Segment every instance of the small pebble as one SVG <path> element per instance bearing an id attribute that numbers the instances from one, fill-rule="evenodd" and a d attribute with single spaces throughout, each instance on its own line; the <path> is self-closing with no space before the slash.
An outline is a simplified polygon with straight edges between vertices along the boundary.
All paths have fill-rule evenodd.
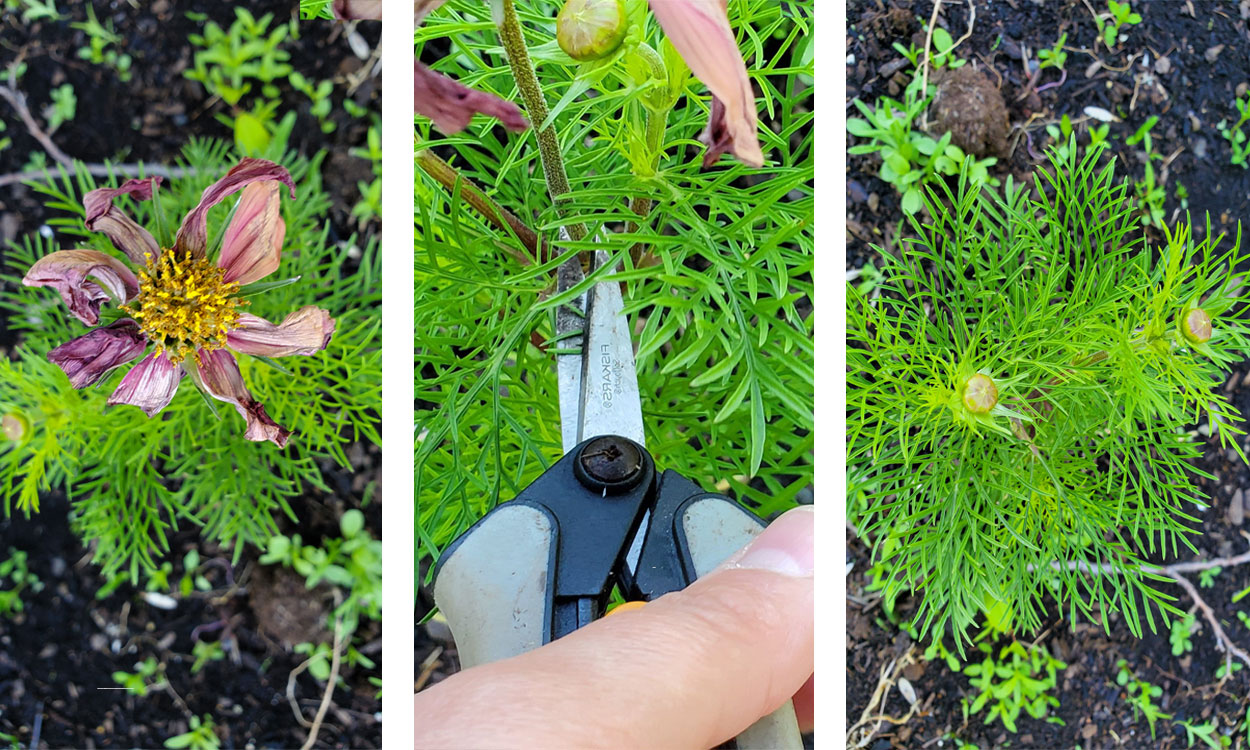
<path id="1" fill-rule="evenodd" d="M 1228 522 L 1235 526 L 1240 526 L 1244 523 L 1246 508 L 1244 504 L 1244 490 L 1238 489 L 1233 495 L 1230 501 L 1227 513 Z"/>
<path id="2" fill-rule="evenodd" d="M 1193 151 L 1196 158 L 1201 160 L 1205 158 L 1207 154 L 1208 146 L 1206 139 L 1200 137 L 1194 140 Z"/>
<path id="3" fill-rule="evenodd" d="M 1225 44 L 1221 44 L 1208 48 L 1204 53 L 1204 59 L 1209 63 L 1215 63 L 1219 56 L 1225 48 Z"/>
<path id="4" fill-rule="evenodd" d="M 1165 56 L 1158 59 L 1154 66 L 1155 73 L 1161 75 L 1165 75 L 1171 71 L 1172 67 L 1171 63 L 1168 57 Z"/>
<path id="5" fill-rule="evenodd" d="M 1243 97 L 1247 91 L 1250 86 L 1247 82 L 1242 82 L 1237 85 L 1235 89 L 1235 94 L 1237 98 Z"/>
<path id="6" fill-rule="evenodd" d="M 1110 112 L 1102 107 L 1092 106 L 1088 106 L 1083 109 L 1084 114 L 1095 119 L 1105 123 L 1115 122 L 1119 119 Z"/>
<path id="7" fill-rule="evenodd" d="M 868 195 L 862 185 L 855 180 L 848 180 L 847 185 L 848 196 L 851 200 L 853 204 L 858 204 L 867 200 Z"/>
<path id="8" fill-rule="evenodd" d="M 873 192 L 868 195 L 867 202 L 868 207 L 873 213 L 877 213 L 880 199 L 877 193 Z"/>
<path id="9" fill-rule="evenodd" d="M 848 66 L 852 66 L 856 64 L 856 56 L 852 53 L 848 53 L 847 56 L 846 63 Z"/>

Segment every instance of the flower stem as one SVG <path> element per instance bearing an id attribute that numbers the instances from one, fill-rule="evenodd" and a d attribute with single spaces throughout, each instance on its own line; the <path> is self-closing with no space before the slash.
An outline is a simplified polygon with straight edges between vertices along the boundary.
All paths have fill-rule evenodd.
<path id="1" fill-rule="evenodd" d="M 553 125 L 539 129 L 547 119 L 549 113 L 543 93 L 528 53 L 514 0 L 494 0 L 493 7 L 502 45 L 536 134 L 539 146 L 541 160 L 549 194 L 559 210 L 565 201 L 564 196 L 571 192 L 557 136 Z M 565 227 L 573 240 L 582 240 L 588 232 L 580 222 Z"/>
<path id="2" fill-rule="evenodd" d="M 511 230 L 532 254 L 533 259 L 508 247 L 509 253 L 522 265 L 531 265 L 536 257 L 540 263 L 545 261 L 541 242 L 536 232 L 515 215 L 492 200 L 472 181 L 430 150 L 422 149 L 417 152 L 416 163 L 427 174 L 439 183 L 449 192 L 455 192 L 458 188 L 461 196 L 465 201 L 497 228 L 503 231 Z"/>
<path id="3" fill-rule="evenodd" d="M 639 176 L 653 177 L 657 172 L 663 153 L 664 138 L 666 134 L 668 118 L 674 100 L 673 93 L 667 86 L 668 74 L 663 58 L 649 45 L 641 42 L 633 52 L 650 68 L 651 77 L 666 84 L 659 92 L 647 96 L 644 105 L 646 120 L 644 141 L 647 152 L 651 157 L 649 174 Z M 650 196 L 638 196 L 631 201 L 631 211 L 641 218 L 646 218 L 650 212 L 653 202 Z M 639 266 L 646 251 L 646 243 L 637 243 L 629 250 L 634 267 Z M 630 223 L 627 231 L 636 232 L 641 223 Z"/>

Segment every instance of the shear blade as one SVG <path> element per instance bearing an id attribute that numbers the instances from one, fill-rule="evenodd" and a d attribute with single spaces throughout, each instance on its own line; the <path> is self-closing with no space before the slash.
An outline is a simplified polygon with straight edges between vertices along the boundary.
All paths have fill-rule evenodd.
<path id="1" fill-rule="evenodd" d="M 558 354 L 556 364 L 563 450 L 568 454 L 580 441 L 580 409 L 582 374 L 582 353 L 585 348 L 586 314 L 588 293 L 584 292 L 556 310 L 556 347 L 573 353 Z M 569 291 L 585 280 L 578 257 L 573 257 L 557 269 L 557 293 L 563 293 Z"/>
<path id="2" fill-rule="evenodd" d="M 619 435 L 644 445 L 644 435 L 638 386 L 630 326 L 623 312 L 623 302 L 618 281 L 602 281 L 591 288 L 587 302 L 587 326 L 582 362 L 579 441 L 601 435 Z M 606 263 L 608 256 L 604 251 L 596 251 L 596 267 Z"/>
<path id="3" fill-rule="evenodd" d="M 571 352 L 557 356 L 557 371 L 563 447 L 566 453 L 587 438 L 603 435 L 619 435 L 644 445 L 640 399 L 638 389 L 630 327 L 623 313 L 623 302 L 617 281 L 598 282 L 584 293 L 559 308 L 556 315 L 556 330 L 560 348 Z M 557 270 L 557 291 L 564 294 L 585 280 L 578 258 L 571 258 Z M 609 254 L 597 250 L 593 256 L 596 268 L 607 262 Z"/>

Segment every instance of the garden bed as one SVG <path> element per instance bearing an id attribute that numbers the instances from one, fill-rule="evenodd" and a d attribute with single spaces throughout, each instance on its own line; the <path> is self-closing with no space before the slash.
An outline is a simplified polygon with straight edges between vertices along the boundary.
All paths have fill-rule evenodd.
<path id="1" fill-rule="evenodd" d="M 36 515 L 0 520 L 0 560 L 10 547 L 27 552 L 29 571 L 41 579 L 43 590 L 23 593 L 24 613 L 0 621 L 0 732 L 25 746 L 37 732 L 45 747 L 154 747 L 187 730 L 190 716 L 212 715 L 222 747 L 298 747 L 309 731 L 298 723 L 288 699 L 288 678 L 306 656 L 292 652 L 292 644 L 329 639 L 324 624 L 333 604 L 319 588 L 309 594 L 301 577 L 281 567 L 257 565 L 261 550 L 245 547 L 239 560 L 202 540 L 194 527 L 184 523 L 169 541 L 170 581 L 176 592 L 185 553 L 198 548 L 209 588 L 174 597 L 173 607 L 124 581 L 100 599 L 96 593 L 109 584 L 69 526 L 70 504 L 61 493 L 48 493 Z M 187 17 L 193 12 L 226 27 L 235 19 L 233 2 L 154 0 L 139 11 L 125 4 L 92 2 L 97 19 L 124 41 L 113 47 L 132 57 L 128 81 L 115 68 L 79 58 L 89 36 L 70 24 L 87 20 L 86 3 L 62 3 L 65 18 L 24 20 L 14 11 L 0 15 L 0 70 L 20 60 L 27 68 L 16 84 L 41 127 L 54 91 L 68 82 L 77 96 L 76 114 L 50 137 L 73 160 L 173 166 L 192 137 L 232 141 L 232 130 L 213 117 L 229 108 L 182 75 L 192 64 L 191 34 L 202 33 L 204 23 Z M 312 81 L 335 81 L 328 134 L 310 111 L 309 98 L 284 80 L 277 83 L 283 110 L 298 114 L 289 147 L 308 157 L 326 151 L 321 173 L 331 201 L 329 243 L 336 244 L 356 234 L 360 246 L 379 234 L 379 221 L 358 222 L 351 209 L 361 199 L 358 183 L 373 179 L 370 161 L 355 152 L 366 148 L 369 118 L 349 116 L 341 105 L 345 95 L 362 108 L 380 112 L 380 78 L 351 49 L 343 26 L 324 21 L 301 22 L 299 39 L 283 42 L 293 68 Z M 363 505 L 367 486 L 380 481 L 380 451 L 362 441 L 349 449 L 350 471 L 325 460 L 319 466 L 326 492 L 309 486 L 290 504 L 299 524 L 280 517 L 280 530 L 313 543 L 336 533 L 345 510 L 361 508 L 373 538 L 381 537 L 381 507 L 377 500 Z M 381 740 L 378 687 L 368 681 L 369 670 L 343 667 L 341 683 L 319 732 L 318 747 L 379 748 Z M 46 222 L 65 213 L 46 209 L 36 192 L 19 184 L 0 187 L 0 249 L 32 233 L 49 231 Z M 0 104 L 11 145 L 0 152 L 0 176 L 28 171 L 30 154 L 44 150 L 6 102 Z M 169 687 L 152 689 L 145 697 L 119 688 L 114 672 L 134 672 L 137 661 L 155 658 Z M 305 718 L 312 719 L 325 687 L 302 670 L 290 691 Z M 363 622 L 355 638 L 365 656 L 380 662 L 380 623 Z M 258 17 L 273 12 L 276 25 L 289 21 L 293 3 L 267 0 L 241 4 Z M 224 656 L 192 672 L 195 641 L 220 642 Z M 361 24 L 355 32 L 370 51 L 378 49 L 378 24 Z M 0 317 L 0 346 L 7 355 L 21 341 Z"/>
<path id="2" fill-rule="evenodd" d="M 1164 192 L 1162 221 L 1173 226 L 1190 212 L 1196 239 L 1204 237 L 1204 215 L 1230 244 L 1240 222 L 1250 218 L 1250 170 L 1230 164 L 1230 146 L 1216 128 L 1221 120 L 1237 121 L 1234 101 L 1250 82 L 1250 4 L 1201 2 L 1133 3 L 1142 23 L 1124 27 L 1123 37 L 1110 51 L 1100 42 L 1090 6 L 1080 0 L 1049 3 L 1010 0 L 977 4 L 971 33 L 954 52 L 987 76 L 1006 103 L 1009 126 L 1005 150 L 989 170 L 991 177 L 1028 184 L 1051 139 L 1045 128 L 1068 116 L 1081 143 L 1089 126 L 1102 124 L 1085 113 L 1091 107 L 1119 114 L 1107 137 L 1119 179 L 1144 179 L 1144 143 L 1126 143 L 1151 116 L 1159 118 L 1150 131 L 1157 182 Z M 983 713 L 965 718 L 960 703 L 976 699 L 968 677 L 951 671 L 942 660 L 916 662 L 897 671 L 914 686 L 919 708 L 903 723 L 884 722 L 866 748 L 962 747 L 953 738 L 980 748 L 1183 748 L 1206 745 L 1187 737 L 1182 720 L 1196 726 L 1218 720 L 1217 741 L 1247 717 L 1250 667 L 1221 682 L 1214 675 L 1225 659 L 1200 613 L 1192 652 L 1174 657 L 1167 627 L 1134 639 L 1117 614 L 1105 624 L 1068 621 L 1054 603 L 1044 632 L 1018 634 L 1023 642 L 1039 641 L 1066 664 L 1052 693 L 1061 703 L 1049 713 L 1063 724 L 1021 716 L 1015 735 L 996 722 L 985 726 Z M 934 10 L 931 2 L 851 2 L 847 18 L 847 112 L 855 117 L 852 98 L 874 105 L 881 96 L 899 99 L 909 77 L 893 44 L 924 46 L 922 27 Z M 871 551 L 848 531 L 848 557 L 855 565 L 848 579 L 847 719 L 853 725 L 868 708 L 882 671 L 914 648 L 910 638 L 885 620 L 878 597 L 865 592 Z M 898 232 L 907 232 L 898 192 L 878 177 L 880 158 L 869 154 L 848 156 L 847 272 L 880 263 L 874 245 L 896 253 Z M 1200 555 L 1182 552 L 1182 559 L 1228 557 L 1246 551 L 1250 526 L 1231 505 L 1242 501 L 1250 470 L 1212 437 L 1199 467 L 1216 478 L 1197 483 L 1212 500 L 1192 541 Z M 1238 618 L 1232 595 L 1250 585 L 1250 564 L 1224 570 L 1209 588 L 1197 589 L 1235 643 L 1250 651 L 1250 630 Z M 1119 659 L 1124 659 L 1139 678 L 1163 688 L 1155 703 L 1172 718 L 1159 720 L 1153 740 L 1145 719 L 1135 713 L 1116 679 Z M 1067 58 L 1064 84 L 1037 90 L 1061 77 L 1051 68 L 1031 87 L 1024 62 L 1065 34 Z M 1236 367 L 1222 388 L 1243 414 L 1250 413 L 1250 362 Z M 970 28 L 969 4 L 943 2 L 937 23 L 958 40 Z M 899 718 L 909 715 L 910 705 L 894 687 L 885 703 L 868 712 Z M 1179 586 L 1161 584 L 1184 612 L 1194 603 Z M 904 620 L 916 612 L 916 601 L 904 598 L 897 609 Z M 1250 746 L 1245 729 L 1229 737 L 1232 749 Z M 1143 230 L 1156 247 L 1163 234 L 1151 226 Z M 1151 557 L 1152 563 L 1174 563 L 1178 559 Z"/>

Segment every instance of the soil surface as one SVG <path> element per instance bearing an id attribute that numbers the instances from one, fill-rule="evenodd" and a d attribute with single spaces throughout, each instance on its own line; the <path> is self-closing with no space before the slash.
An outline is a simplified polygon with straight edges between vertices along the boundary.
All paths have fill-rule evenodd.
<path id="1" fill-rule="evenodd" d="M 224 748 L 286 748 L 302 746 L 308 733 L 293 713 L 288 690 L 307 722 L 315 713 L 325 686 L 297 668 L 306 657 L 291 650 L 296 642 L 329 640 L 324 627 L 330 601 L 319 591 L 307 592 L 302 578 L 255 564 L 260 551 L 246 548 L 238 564 L 230 564 L 230 553 L 205 544 L 191 528 L 170 539 L 171 583 L 181 579 L 184 553 L 198 549 L 211 590 L 176 597 L 172 610 L 126 583 L 99 598 L 104 581 L 90 561 L 91 552 L 69 530 L 65 497 L 49 494 L 36 517 L 0 519 L 0 560 L 13 548 L 29 553 L 29 568 L 43 583 L 42 591 L 24 593 L 25 612 L 10 621 L 0 617 L 0 739 L 11 737 L 24 748 L 154 747 L 187 730 L 190 716 L 211 714 Z M 189 36 L 203 27 L 187 13 L 200 13 L 228 29 L 236 5 L 286 24 L 296 3 L 279 0 L 224 3 L 213 0 L 154 0 L 149 3 L 92 2 L 100 23 L 111 21 L 134 65 L 127 82 L 114 69 L 78 58 L 87 36 L 69 24 L 87 20 L 86 2 L 59 2 L 64 19 L 24 22 L 13 12 L 0 13 L 0 70 L 19 60 L 27 66 L 17 85 L 42 126 L 53 88 L 71 82 L 78 99 L 76 117 L 52 133 L 52 140 L 71 157 L 89 162 L 172 164 L 192 136 L 231 140 L 231 131 L 213 117 L 227 108 L 182 74 L 193 64 Z M 305 95 L 280 81 L 281 112 L 296 111 L 299 119 L 289 145 L 307 156 L 327 150 L 322 176 L 332 200 L 330 242 L 359 233 L 362 243 L 380 230 L 377 220 L 360 227 L 349 212 L 360 197 L 356 182 L 372 180 L 370 162 L 349 152 L 365 147 L 369 120 L 345 114 L 344 97 L 374 112 L 380 111 L 381 83 L 367 54 L 379 47 L 379 24 L 360 24 L 354 31 L 366 48 L 365 60 L 353 53 L 345 27 L 326 21 L 301 22 L 299 39 L 284 42 L 292 67 L 312 81 L 334 81 L 333 133 L 322 133 Z M 380 480 L 380 451 L 360 443 L 350 448 L 351 472 L 324 462 L 321 477 L 331 494 L 311 488 L 290 503 L 300 523 L 279 519 L 284 534 L 298 533 L 310 543 L 338 533 L 338 520 L 348 508 L 360 508 L 367 484 Z M 379 671 L 344 667 L 316 747 L 375 748 L 381 745 L 379 689 L 367 680 Z M 58 212 L 45 210 L 28 188 L 14 184 L 0 189 L 0 246 L 39 229 Z M 43 150 L 6 102 L 0 108 L 12 146 L 0 152 L 0 176 L 23 171 L 32 152 Z M 114 671 L 136 672 L 135 664 L 152 656 L 162 668 L 146 697 L 116 689 Z M 364 655 L 380 663 L 380 625 L 365 622 L 355 640 Z M 195 641 L 219 642 L 224 656 L 192 673 Z M 371 534 L 381 538 L 381 507 L 376 501 L 362 508 Z M 7 350 L 17 343 L 0 320 L 0 346 Z"/>
<path id="2" fill-rule="evenodd" d="M 976 3 L 973 21 L 967 3 L 943 3 L 937 22 L 957 40 L 973 27 L 954 53 L 995 81 L 1006 103 L 1010 125 L 1006 154 L 989 170 L 994 177 L 1028 181 L 1050 139 L 1044 128 L 1069 115 L 1080 143 L 1088 141 L 1086 107 L 1099 107 L 1122 117 L 1110 125 L 1110 141 L 1117 160 L 1117 178 L 1143 179 L 1144 146 L 1124 143 L 1152 114 L 1160 119 L 1151 132 L 1155 151 L 1165 158 L 1154 166 L 1166 190 L 1165 219 L 1170 225 L 1192 213 L 1196 237 L 1203 237 L 1202 217 L 1209 214 L 1213 230 L 1235 238 L 1238 222 L 1250 219 L 1250 171 L 1230 164 L 1230 146 L 1216 129 L 1221 119 L 1236 119 L 1233 102 L 1250 81 L 1250 3 L 1177 0 L 1132 3 L 1142 18 L 1110 52 L 1100 42 L 1091 10 L 1105 10 L 1103 2 L 1006 0 Z M 1105 623 L 1069 622 L 1052 606 L 1053 619 L 1041 634 L 1019 634 L 1028 643 L 1035 638 L 1069 666 L 1058 677 L 1060 706 L 1051 712 L 1062 724 L 1022 717 L 1014 735 L 997 723 L 983 724 L 984 713 L 965 719 L 960 705 L 977 697 L 966 676 L 952 672 L 942 661 L 917 661 L 899 670 L 915 689 L 919 709 L 901 724 L 886 722 L 863 746 L 871 749 L 961 747 L 953 738 L 980 748 L 1204 748 L 1203 740 L 1188 740 L 1182 720 L 1196 726 L 1216 719 L 1222 736 L 1244 720 L 1250 707 L 1250 667 L 1222 683 L 1214 675 L 1224 658 L 1201 615 L 1192 653 L 1173 657 L 1167 630 L 1136 640 L 1116 615 Z M 847 110 L 855 97 L 873 104 L 881 95 L 899 99 L 910 69 L 892 44 L 924 46 L 922 27 L 934 9 L 931 2 L 875 1 L 850 2 L 847 13 Z M 864 591 L 870 551 L 848 531 L 848 559 L 856 563 L 847 583 L 847 725 L 861 719 L 884 669 L 913 649 L 909 637 L 887 622 L 878 599 Z M 848 156 L 847 271 L 857 269 L 879 257 L 874 244 L 893 251 L 902 217 L 899 194 L 876 176 L 881 163 L 875 155 Z M 1192 540 L 1204 559 L 1242 554 L 1250 541 L 1250 526 L 1233 505 L 1244 504 L 1250 469 L 1211 440 L 1199 466 L 1217 479 L 1198 483 L 1213 500 Z M 1250 651 L 1250 627 L 1239 621 L 1233 595 L 1250 585 L 1250 565 L 1225 570 L 1201 593 L 1235 643 Z M 1153 739 L 1146 721 L 1132 710 L 1115 679 L 1118 659 L 1125 659 L 1139 678 L 1163 688 L 1155 703 L 1172 718 L 1158 720 Z M 1026 62 L 1065 33 L 1068 56 L 1063 84 L 1057 71 L 1047 68 L 1031 86 Z M 1243 363 L 1230 375 L 1224 389 L 1244 415 L 1250 407 L 1250 363 Z M 908 717 L 910 705 L 893 686 L 884 705 L 870 711 L 896 718 Z M 1230 748 L 1250 748 L 1250 736 L 1245 728 L 1228 737 Z M 1179 586 L 1164 586 L 1185 611 L 1194 603 Z M 903 600 L 898 607 L 903 618 L 915 612 L 916 601 Z M 1185 202 L 1176 193 L 1181 184 L 1189 194 Z M 1146 231 L 1153 243 L 1161 236 L 1152 228 Z"/>

